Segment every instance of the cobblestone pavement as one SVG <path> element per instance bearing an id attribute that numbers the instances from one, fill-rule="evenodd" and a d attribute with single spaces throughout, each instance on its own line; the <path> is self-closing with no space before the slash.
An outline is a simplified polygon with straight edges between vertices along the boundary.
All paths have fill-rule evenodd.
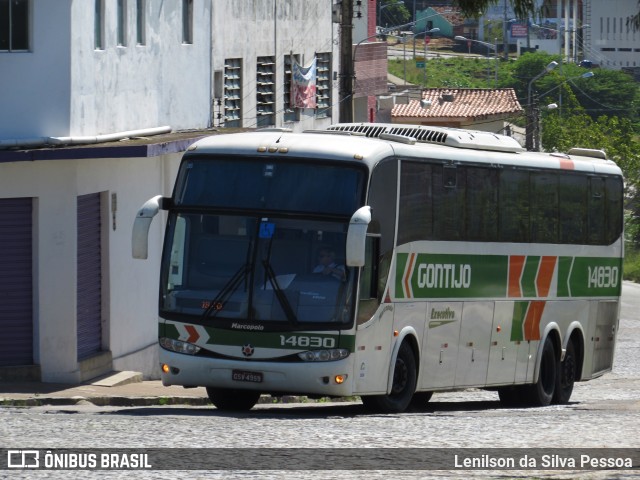
<path id="1" fill-rule="evenodd" d="M 99 407 L 88 403 L 74 406 L 46 406 L 27 408 L 0 407 L 0 437 L 5 448 L 242 448 L 367 448 L 382 447 L 405 448 L 580 448 L 640 448 L 640 305 L 640 285 L 625 285 L 618 344 L 613 372 L 592 381 L 576 384 L 570 405 L 541 408 L 513 409 L 501 408 L 496 393 L 479 390 L 435 394 L 425 410 L 397 415 L 365 415 L 360 404 L 346 403 L 275 405 L 260 405 L 250 412 L 241 414 L 220 413 L 211 406 Z M 73 478 L 208 478 L 310 479 L 469 478 L 595 478 L 640 478 L 640 471 L 466 471 L 324 471 L 320 472 L 286 471 L 201 472 L 195 471 L 74 471 Z M 53 471 L 12 472 L 11 478 L 69 478 L 69 472 Z"/>

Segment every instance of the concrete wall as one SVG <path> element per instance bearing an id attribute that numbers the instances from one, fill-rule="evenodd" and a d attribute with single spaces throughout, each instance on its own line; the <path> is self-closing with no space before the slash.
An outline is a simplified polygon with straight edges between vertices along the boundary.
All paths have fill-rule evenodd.
<path id="1" fill-rule="evenodd" d="M 70 7 L 73 0 L 32 0 L 31 35 L 31 52 L 0 52 L 0 132 L 0 138 L 27 138 L 45 135 L 59 136 L 68 134 L 70 121 L 70 70 L 71 60 L 70 41 L 71 24 Z"/>
<path id="2" fill-rule="evenodd" d="M 590 1 L 590 16 L 586 21 L 591 27 L 584 29 L 585 43 L 585 49 L 584 58 L 590 60 L 604 68 L 617 69 L 624 67 L 640 67 L 640 32 L 626 26 L 627 18 L 638 13 L 638 5 L 637 0 L 610 0 L 606 1 Z"/>
<path id="3" fill-rule="evenodd" d="M 85 135 L 102 134 L 168 125 L 177 130 L 208 127 L 211 123 L 211 106 L 210 101 L 211 1 L 194 0 L 193 23 L 193 44 L 182 43 L 182 1 L 157 2 L 146 0 L 145 20 L 146 38 L 144 45 L 136 45 L 136 1 L 127 1 L 126 46 L 117 46 L 117 20 L 116 1 L 106 0 L 105 5 L 104 50 L 96 50 L 94 46 L 94 1 L 74 1 L 72 7 L 71 118 L 69 135 Z"/>
<path id="4" fill-rule="evenodd" d="M 97 375 L 115 369 L 130 369 L 143 372 L 147 377 L 157 376 L 157 323 L 159 263 L 163 239 L 164 215 L 159 215 L 152 224 L 149 239 L 149 259 L 145 261 L 133 260 L 131 256 L 131 228 L 138 208 L 149 198 L 158 194 L 170 195 L 181 152 L 166 155 L 135 158 L 87 158 L 0 163 L 0 190 L 3 198 L 18 197 L 34 197 L 34 361 L 40 365 L 42 380 L 46 382 L 77 382 L 87 379 L 86 368 Z M 102 246 L 103 266 L 103 348 L 110 356 L 97 374 L 94 367 L 77 362 L 76 334 L 76 204 L 78 195 L 102 192 L 103 208 L 103 242 Z M 112 194 L 117 194 L 117 207 L 114 218 Z"/>
<path id="5" fill-rule="evenodd" d="M 283 107 L 284 81 L 284 56 L 292 53 L 300 56 L 301 63 L 305 65 L 311 61 L 316 53 L 332 52 L 333 72 L 338 72 L 337 44 L 338 32 L 331 20 L 331 0 L 322 0 L 311 2 L 307 0 L 215 0 L 213 7 L 213 71 L 224 71 L 225 59 L 243 58 L 242 70 L 243 127 L 250 128 L 256 127 L 256 90 L 257 56 L 276 56 L 276 126 L 292 127 L 296 131 L 312 128 L 322 128 L 338 121 L 337 89 L 332 93 L 333 105 L 330 118 L 316 119 L 314 110 L 306 109 L 301 111 L 300 122 L 285 125 Z"/>
<path id="6" fill-rule="evenodd" d="M 284 55 L 291 52 L 301 56 L 304 63 L 310 62 L 316 52 L 332 53 L 333 73 L 338 71 L 337 44 L 338 30 L 331 21 L 331 0 L 310 1 L 303 0 L 193 0 L 193 43 L 185 44 L 182 37 L 182 1 L 145 1 L 145 43 L 138 46 L 136 34 L 137 1 L 126 2 L 126 45 L 118 45 L 117 30 L 118 22 L 117 1 L 104 1 L 104 44 L 102 49 L 95 49 L 95 2 L 91 0 L 33 0 L 31 4 L 31 52 L 0 53 L 0 88 L 3 93 L 0 114 L 0 140 L 10 141 L 45 137 L 92 136 L 169 125 L 175 130 L 200 129 L 216 125 L 213 89 L 214 70 L 223 70 L 225 58 L 242 58 L 244 75 L 243 127 L 256 127 L 256 57 L 274 55 L 277 59 L 277 127 L 283 124 Z M 303 110 L 300 122 L 288 125 L 296 130 L 326 126 L 337 120 L 337 104 L 326 118 L 316 119 L 315 110 Z M 332 103 L 337 102 L 337 91 L 332 91 Z"/>
<path id="7" fill-rule="evenodd" d="M 338 71 L 338 31 L 331 19 L 331 0 L 194 0 L 193 44 L 182 43 L 182 2 L 146 0 L 145 45 L 136 45 L 136 1 L 127 1 L 126 46 L 118 46 L 116 0 L 105 0 L 104 48 L 96 51 L 94 33 L 94 0 L 31 0 L 31 52 L 0 53 L 0 141 L 48 137 L 89 136 L 169 125 L 175 130 L 204 128 L 213 124 L 214 71 L 224 69 L 225 58 L 243 58 L 244 127 L 256 127 L 256 57 L 276 56 L 276 97 L 277 125 L 297 129 L 322 128 L 338 121 L 337 81 L 332 81 L 332 106 L 328 118 L 317 118 L 315 110 L 303 110 L 299 122 L 283 124 L 284 55 L 294 52 L 306 63 L 317 53 L 332 53 L 332 73 Z M 135 369 L 149 376 L 157 374 L 157 309 L 158 279 L 164 217 L 159 215 L 151 226 L 149 260 L 143 262 L 131 260 L 131 226 L 137 210 L 151 196 L 170 193 L 181 154 L 169 141 L 153 154 L 115 154 L 128 144 L 50 150 L 0 151 L 0 197 L 34 197 L 34 355 L 44 382 L 78 382 L 105 369 Z M 78 362 L 76 343 L 76 204 L 78 195 L 100 192 L 103 200 L 103 355 L 91 362 Z M 117 195 L 117 211 L 113 230 L 112 194 Z"/>

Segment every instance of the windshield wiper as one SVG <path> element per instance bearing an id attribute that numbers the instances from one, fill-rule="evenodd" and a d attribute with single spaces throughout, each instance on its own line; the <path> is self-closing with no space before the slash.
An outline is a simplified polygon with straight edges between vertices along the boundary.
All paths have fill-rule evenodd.
<path id="1" fill-rule="evenodd" d="M 290 324 L 296 325 L 298 321 L 294 312 L 288 299 L 279 285 L 275 274 L 269 262 L 265 258 L 262 263 L 270 283 L 278 301 L 280 304 Z"/>
<path id="2" fill-rule="evenodd" d="M 220 291 L 216 297 L 211 301 L 206 309 L 201 316 L 201 320 L 206 320 L 214 312 L 212 316 L 214 316 L 223 308 L 221 307 L 226 299 L 232 295 L 242 283 L 246 276 L 249 269 L 249 265 L 245 263 L 230 279 Z"/>

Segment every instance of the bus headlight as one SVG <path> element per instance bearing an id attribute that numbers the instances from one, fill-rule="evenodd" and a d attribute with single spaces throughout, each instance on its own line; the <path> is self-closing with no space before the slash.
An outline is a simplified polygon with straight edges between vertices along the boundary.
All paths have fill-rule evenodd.
<path id="1" fill-rule="evenodd" d="M 194 355 L 198 353 L 201 348 L 196 345 L 178 340 L 163 337 L 159 339 L 160 345 L 164 348 L 168 350 L 176 352 L 190 355 Z"/>
<path id="2" fill-rule="evenodd" d="M 328 350 L 317 350 L 302 352 L 298 354 L 299 358 L 304 361 L 309 362 L 317 362 L 334 361 L 343 359 L 349 356 L 349 349 L 330 349 Z"/>

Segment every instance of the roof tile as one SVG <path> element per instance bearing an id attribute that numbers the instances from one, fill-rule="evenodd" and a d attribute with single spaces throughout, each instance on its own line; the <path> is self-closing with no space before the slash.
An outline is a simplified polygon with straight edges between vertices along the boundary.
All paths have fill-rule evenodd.
<path id="1" fill-rule="evenodd" d="M 502 116 L 506 114 L 521 113 L 523 109 L 516 97 L 515 90 L 511 88 L 497 89 L 465 89 L 431 88 L 422 91 L 422 99 L 431 101 L 431 107 L 426 109 L 422 108 L 418 100 L 412 100 L 407 104 L 398 104 L 393 107 L 391 114 L 392 118 L 406 117 L 419 118 L 448 118 L 485 119 L 492 116 Z"/>

